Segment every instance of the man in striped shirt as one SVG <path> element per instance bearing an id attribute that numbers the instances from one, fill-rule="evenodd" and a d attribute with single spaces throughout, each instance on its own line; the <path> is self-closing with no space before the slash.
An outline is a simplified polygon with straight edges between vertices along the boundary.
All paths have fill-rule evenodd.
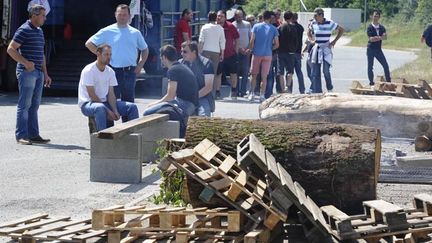
<path id="1" fill-rule="evenodd" d="M 326 87 L 328 92 L 332 92 L 333 88 L 330 71 L 330 66 L 332 65 L 332 61 L 333 57 L 332 50 L 338 40 L 343 34 L 344 30 L 341 26 L 329 19 L 324 18 L 324 11 L 320 8 L 316 8 L 314 11 L 314 20 L 310 26 L 308 33 L 308 37 L 311 42 L 315 43 L 310 56 L 312 65 L 312 93 L 322 93 L 321 76 L 321 64 L 323 64 L 323 71 L 326 83 Z M 337 34 L 334 40 L 330 42 L 331 35 L 333 31 L 337 31 Z"/>
<path id="2" fill-rule="evenodd" d="M 41 5 L 36 4 L 29 8 L 29 19 L 22 25 L 18 28 L 12 40 L 7 49 L 7 53 L 18 63 L 16 72 L 18 80 L 19 96 L 17 107 L 17 120 L 15 136 L 18 144 L 29 145 L 33 143 L 48 143 L 50 139 L 44 139 L 39 135 L 38 116 L 37 112 L 41 101 L 43 87 L 45 82 L 45 87 L 49 87 L 51 83 L 51 79 L 47 71 L 44 53 L 44 45 L 45 43 L 43 31 L 40 27 L 44 24 L 46 18 L 45 13 L 45 8 Z"/>

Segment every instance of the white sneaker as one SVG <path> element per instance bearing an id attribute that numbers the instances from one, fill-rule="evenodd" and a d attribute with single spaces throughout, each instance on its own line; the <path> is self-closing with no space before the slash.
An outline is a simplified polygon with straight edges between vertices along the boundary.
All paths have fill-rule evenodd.
<path id="1" fill-rule="evenodd" d="M 250 101 L 253 101 L 254 99 L 254 94 L 255 93 L 251 92 L 248 97 L 249 102 Z"/>
<path id="2" fill-rule="evenodd" d="M 261 95 L 260 98 L 260 102 L 262 102 L 266 100 L 265 96 Z"/>

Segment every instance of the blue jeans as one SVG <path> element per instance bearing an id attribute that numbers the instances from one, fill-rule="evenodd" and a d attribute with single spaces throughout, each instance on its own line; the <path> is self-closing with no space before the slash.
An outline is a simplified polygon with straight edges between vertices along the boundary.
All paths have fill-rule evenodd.
<path id="1" fill-rule="evenodd" d="M 273 55 L 273 58 L 269 73 L 267 77 L 267 83 L 265 93 L 264 95 L 266 99 L 270 97 L 273 93 L 273 91 L 275 80 L 276 78 L 276 88 L 277 92 L 281 92 L 281 89 L 282 91 L 284 87 L 280 88 L 277 72 L 278 67 L 277 56 Z"/>
<path id="2" fill-rule="evenodd" d="M 322 93 L 321 74 L 321 64 L 317 63 L 312 63 L 311 71 L 312 73 L 312 93 Z M 333 88 L 330 71 L 330 64 L 325 61 L 323 61 L 323 71 L 326 84 L 327 91 L 331 91 Z"/>
<path id="3" fill-rule="evenodd" d="M 312 91 L 313 87 L 312 71 L 311 68 L 312 65 L 309 60 L 307 60 L 306 65 L 307 75 L 310 81 L 310 86 L 309 90 Z"/>
<path id="4" fill-rule="evenodd" d="M 134 69 L 128 70 L 124 70 L 117 68 L 113 68 L 115 72 L 118 85 L 114 86 L 114 90 L 116 98 L 121 99 L 121 101 L 125 101 L 134 103 L 135 93 L 136 78 L 136 74 L 134 73 Z"/>
<path id="5" fill-rule="evenodd" d="M 211 107 L 209 101 L 207 97 L 203 97 L 199 98 L 199 106 L 197 108 L 197 115 L 200 116 L 205 116 L 210 117 L 211 115 Z"/>
<path id="6" fill-rule="evenodd" d="M 17 140 L 24 138 L 25 139 L 30 139 L 39 136 L 38 115 L 37 113 L 41 102 L 42 92 L 43 91 L 44 75 L 42 71 L 38 70 L 35 70 L 30 72 L 26 71 L 17 71 L 18 85 L 19 91 L 19 95 L 17 107 L 17 113 L 16 128 L 15 135 Z"/>
<path id="7" fill-rule="evenodd" d="M 248 78 L 249 71 L 250 65 L 250 55 L 245 55 L 239 54 L 238 57 L 239 63 L 238 76 L 238 80 L 239 82 L 237 86 L 238 87 L 238 91 L 240 95 L 245 95 L 247 90 Z"/>
<path id="8" fill-rule="evenodd" d="M 108 102 L 99 103 L 97 102 L 85 102 L 81 108 L 81 112 L 86 116 L 95 118 L 97 131 L 101 131 L 107 127 L 107 109 L 111 109 L 111 108 Z M 138 110 L 137 106 L 133 103 L 121 101 L 116 102 L 118 113 L 124 118 L 123 122 L 124 122 L 138 118 Z"/>
<path id="9" fill-rule="evenodd" d="M 181 99 L 176 97 L 175 100 L 173 100 L 166 103 L 168 103 L 173 104 L 180 108 L 183 112 L 186 117 L 190 116 L 195 114 L 196 110 L 196 106 L 191 102 Z M 157 104 L 147 108 L 144 112 L 143 114 L 144 116 L 156 113 L 164 104 L 164 102 Z"/>
<path id="10" fill-rule="evenodd" d="M 379 61 L 383 68 L 384 69 L 385 79 L 387 82 L 391 82 L 389 67 L 389 66 L 382 50 L 383 49 L 379 49 L 367 48 L 368 68 L 368 77 L 370 85 L 374 85 L 374 80 L 373 82 L 374 77 L 373 68 L 374 62 L 374 58 L 375 58 Z"/>
<path id="11" fill-rule="evenodd" d="M 295 60 L 294 65 L 295 73 L 296 73 L 299 85 L 299 92 L 302 94 L 306 93 L 305 92 L 305 88 L 304 79 L 301 67 L 302 63 L 302 55 L 299 53 L 295 53 Z"/>

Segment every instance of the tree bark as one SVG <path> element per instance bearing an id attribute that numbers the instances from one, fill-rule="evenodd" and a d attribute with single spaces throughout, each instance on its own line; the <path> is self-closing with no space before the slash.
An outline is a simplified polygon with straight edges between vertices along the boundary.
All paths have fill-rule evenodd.
<path id="1" fill-rule="evenodd" d="M 425 135 L 429 137 L 432 133 L 431 125 L 432 121 L 432 116 L 430 110 L 431 104 L 430 100 L 404 98 L 400 97 L 381 96 L 330 93 L 326 94 L 306 95 L 293 95 L 283 94 L 272 97 L 260 105 L 260 118 L 265 120 L 294 121 L 326 121 L 334 123 L 344 123 L 355 124 L 373 127 L 381 130 L 383 136 L 413 138 L 418 135 Z"/>
<path id="2" fill-rule="evenodd" d="M 186 142 L 188 147 L 193 147 L 206 138 L 220 147 L 223 152 L 237 158 L 236 147 L 241 140 L 250 133 L 254 133 L 261 142 L 287 170 L 295 181 L 297 181 L 306 189 L 306 193 L 320 206 L 332 204 L 348 213 L 362 213 L 362 201 L 375 199 L 381 149 L 381 139 L 379 130 L 367 127 L 355 125 L 333 124 L 321 122 L 282 122 L 255 120 L 215 119 L 196 118 L 194 117 L 189 119 L 186 135 Z M 198 183 L 188 182 L 189 197 L 192 204 L 202 205 L 198 197 L 200 191 Z"/>

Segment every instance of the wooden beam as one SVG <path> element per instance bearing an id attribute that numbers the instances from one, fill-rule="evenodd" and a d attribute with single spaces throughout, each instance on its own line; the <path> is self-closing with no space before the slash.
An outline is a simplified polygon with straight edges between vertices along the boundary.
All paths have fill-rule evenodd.
<path id="1" fill-rule="evenodd" d="M 140 118 L 129 121 L 124 123 L 118 124 L 112 127 L 102 130 L 97 133 L 97 137 L 103 139 L 115 139 L 132 133 L 143 128 L 151 126 L 155 124 L 163 122 L 169 120 L 169 115 L 165 114 L 154 114 L 146 116 Z"/>

